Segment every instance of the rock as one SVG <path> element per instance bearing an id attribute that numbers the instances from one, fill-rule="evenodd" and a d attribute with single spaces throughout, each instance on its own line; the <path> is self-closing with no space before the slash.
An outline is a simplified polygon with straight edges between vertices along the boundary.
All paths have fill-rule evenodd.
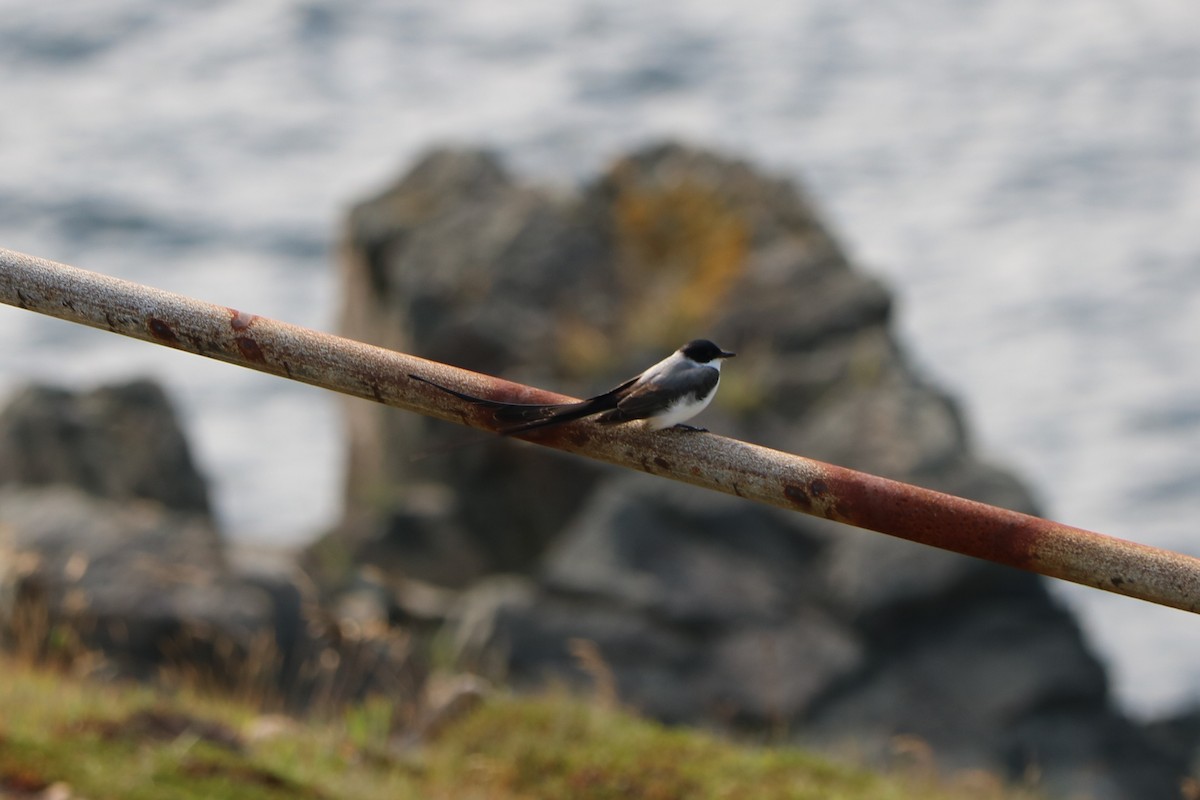
<path id="1" fill-rule="evenodd" d="M 1152 722 L 1148 728 L 1157 745 L 1172 752 L 1178 759 L 1185 760 L 1189 765 L 1188 774 L 1193 777 L 1189 779 L 1192 795 L 1183 792 L 1183 797 L 1200 796 L 1200 781 L 1193 776 L 1200 775 L 1200 706 L 1193 704 L 1167 717 Z"/>
<path id="2" fill-rule="evenodd" d="M 149 380 L 136 380 L 125 384 L 105 386 L 83 394 L 46 386 L 30 386 L 18 392 L 0 414 L 0 484 L 37 485 L 65 484 L 76 486 L 93 495 L 117 500 L 150 499 L 179 511 L 210 513 L 206 482 L 196 466 L 174 412 L 162 388 Z"/>
<path id="3" fill-rule="evenodd" d="M 895 540 L 502 441 L 439 452 L 453 437 L 448 426 L 352 401 L 346 519 L 319 552 L 338 544 L 352 575 L 369 563 L 396 595 L 411 580 L 464 590 L 449 619 L 459 661 L 525 690 L 565 681 L 671 722 L 778 731 L 833 749 L 850 739 L 858 752 L 884 760 L 896 737 L 919 737 L 948 769 L 985 769 L 1018 780 L 1036 771 L 1050 791 L 1107 797 L 1173 797 L 1185 762 L 1114 707 L 1104 672 L 1073 621 L 1036 576 Z M 438 151 L 427 156 L 391 189 L 353 209 L 342 262 L 346 335 L 555 390 L 584 396 L 606 388 L 698 335 L 740 352 L 702 422 L 714 431 L 1022 511 L 1038 512 L 1030 493 L 1011 474 L 978 458 L 958 404 L 915 371 L 890 329 L 891 295 L 880 282 L 853 268 L 801 188 L 719 155 L 668 143 L 621 158 L 599 180 L 572 193 L 523 186 L 484 151 Z"/>
<path id="4" fill-rule="evenodd" d="M 297 578 L 284 575 L 247 575 L 228 567 L 217 535 L 204 516 L 170 511 L 151 501 L 117 503 L 67 487 L 25 488 L 0 488 L 0 639 L 32 656 L 73 659 L 106 674 L 136 678 L 181 680 L 196 685 L 236 689 L 269 704 L 280 704 L 294 710 L 328 706 L 383 692 L 414 698 L 423 674 L 402 635 L 348 637 L 316 609 L 311 594 Z"/>
<path id="5" fill-rule="evenodd" d="M 826 536 L 803 518 L 780 510 L 731 502 L 721 495 L 681 484 L 646 481 L 639 476 L 624 476 L 607 482 L 596 493 L 544 559 L 540 583 L 556 592 L 578 597 L 621 598 L 623 604 L 639 613 L 684 626 L 740 625 L 748 621 L 780 622 L 817 599 L 818 587 L 823 585 L 814 555 L 824 547 Z"/>
<path id="6" fill-rule="evenodd" d="M 186 639 L 185 618 L 196 628 L 249 632 L 268 611 L 265 597 L 222 580 L 226 569 L 218 536 L 204 517 L 169 511 L 153 502 L 128 503 L 93 497 L 73 487 L 25 488 L 8 487 L 0 490 L 0 544 L 4 617 L 10 628 L 37 603 L 45 606 L 47 627 L 69 620 L 87 646 L 106 650 L 121 662 L 122 671 L 147 674 L 163 661 L 172 641 Z"/>
<path id="7" fill-rule="evenodd" d="M 142 381 L 81 393 L 42 387 L 25 388 L 0 415 L 0 643 L 35 657 L 56 659 L 107 674 L 232 688 L 265 702 L 290 708 L 329 707 L 379 692 L 414 701 L 424 674 L 403 632 L 346 630 L 317 607 L 314 590 L 296 571 L 250 572 L 232 566 L 209 513 L 206 485 L 192 462 L 186 440 L 162 390 L 156 384 Z"/>

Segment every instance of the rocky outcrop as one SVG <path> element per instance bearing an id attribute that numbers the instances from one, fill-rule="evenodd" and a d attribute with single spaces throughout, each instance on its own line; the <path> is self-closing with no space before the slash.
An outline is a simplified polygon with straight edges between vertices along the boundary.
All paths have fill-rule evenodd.
<path id="1" fill-rule="evenodd" d="M 921 737 L 947 768 L 986 768 L 1019 779 L 1036 772 L 1047 791 L 1107 798 L 1174 796 L 1181 764 L 1114 708 L 1103 671 L 1071 619 L 1036 576 L 598 466 L 503 440 L 458 448 L 453 427 L 352 400 L 347 413 L 350 444 L 345 524 L 320 550 L 371 567 L 375 583 L 393 594 L 392 618 L 412 613 L 404 598 L 429 583 L 463 592 L 452 615 L 459 660 L 524 687 L 595 678 L 598 659 L 608 666 L 620 700 L 669 721 L 780 731 L 834 749 L 849 740 L 857 753 L 882 755 L 898 735 Z M 391 189 L 352 210 L 343 247 L 344 334 L 398 349 L 579 396 L 605 388 L 698 335 L 740 352 L 702 424 L 730 435 L 1023 511 L 1037 511 L 1027 491 L 1010 474 L 978 458 L 954 401 L 921 378 L 898 345 L 890 328 L 891 296 L 883 285 L 853 267 L 799 187 L 719 155 L 668 144 L 629 155 L 579 192 L 558 192 L 521 184 L 486 152 L 432 152 Z M 577 638 L 595 645 L 581 665 Z"/>
<path id="2" fill-rule="evenodd" d="M 155 384 L 141 381 L 83 393 L 38 386 L 23 389 L 0 415 L 0 563 L 0 643 L 33 657 L 62 661 L 106 675 L 174 680 L 235 689 L 266 703 L 298 710 L 327 706 L 383 691 L 403 702 L 414 699 L 422 677 L 405 634 L 345 629 L 317 607 L 311 587 L 297 572 L 251 573 L 232 566 L 208 512 L 207 490 L 162 390 Z"/>

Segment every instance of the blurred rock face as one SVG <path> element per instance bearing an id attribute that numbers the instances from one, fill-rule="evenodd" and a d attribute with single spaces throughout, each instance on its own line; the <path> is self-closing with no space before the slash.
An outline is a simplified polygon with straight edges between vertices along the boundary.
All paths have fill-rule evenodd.
<path id="1" fill-rule="evenodd" d="M 661 358 L 687 339 L 705 336 L 740 352 L 703 422 L 722 433 L 1030 512 L 1032 499 L 1011 476 L 974 458 L 956 405 L 912 370 L 889 330 L 890 295 L 878 282 L 853 269 L 801 191 L 787 182 L 757 173 L 745 164 L 678 146 L 662 146 L 621 159 L 600 180 L 572 194 L 526 186 L 508 176 L 493 156 L 474 151 L 439 151 L 427 156 L 394 186 L 350 213 L 342 255 L 344 335 L 465 367 L 583 396 L 604 389 Z M 493 571 L 534 571 L 550 543 L 572 522 L 607 470 L 596 465 L 502 442 L 460 448 L 455 428 L 352 399 L 346 411 L 350 435 L 347 511 L 340 536 L 365 559 L 411 577 L 459 588 Z M 536 487 L 536 496 L 515 487 Z"/>
<path id="2" fill-rule="evenodd" d="M 883 755 L 898 734 L 924 738 L 945 767 L 985 767 L 1018 778 L 1037 769 L 1047 790 L 1107 797 L 1174 797 L 1178 764 L 1159 753 L 1109 701 L 1105 676 L 1071 619 L 1028 574 L 503 441 L 456 449 L 456 428 L 352 400 L 346 409 L 350 436 L 346 518 L 331 544 L 390 585 L 399 617 L 414 587 L 429 583 L 465 590 L 453 614 L 459 661 L 531 688 L 562 680 L 586 684 L 597 675 L 597 657 L 611 670 L 621 701 L 665 720 L 789 732 L 827 747 L 848 740 L 859 754 Z M 724 373 L 721 393 L 700 421 L 717 432 L 1019 510 L 1037 512 L 1027 491 L 1013 477 L 975 457 L 955 402 L 917 376 L 889 330 L 890 293 L 853 267 L 798 187 L 713 153 L 667 144 L 621 158 L 597 181 L 576 191 L 552 191 L 515 181 L 487 152 L 439 151 L 426 156 L 392 188 L 352 209 L 342 251 L 344 335 L 550 389 L 587 396 L 635 373 L 689 339 L 704 336 L 740 354 Z M 593 656 L 579 660 L 576 639 L 594 642 Z"/>

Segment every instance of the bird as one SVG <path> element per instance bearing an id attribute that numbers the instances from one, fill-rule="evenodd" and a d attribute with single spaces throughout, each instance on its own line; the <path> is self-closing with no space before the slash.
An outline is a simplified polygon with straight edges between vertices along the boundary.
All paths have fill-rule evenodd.
<path id="1" fill-rule="evenodd" d="M 503 435 L 516 435 L 589 417 L 602 424 L 640 422 L 647 430 L 661 430 L 672 427 L 695 431 L 707 430 L 684 424 L 709 405 L 718 388 L 722 360 L 736 356 L 706 339 L 694 339 L 636 376 L 601 394 L 578 402 L 555 404 L 530 404 L 508 403 L 480 398 L 448 388 L 426 378 L 413 374 L 408 376 L 463 400 L 492 408 L 495 421 L 505 424 L 497 431 Z"/>

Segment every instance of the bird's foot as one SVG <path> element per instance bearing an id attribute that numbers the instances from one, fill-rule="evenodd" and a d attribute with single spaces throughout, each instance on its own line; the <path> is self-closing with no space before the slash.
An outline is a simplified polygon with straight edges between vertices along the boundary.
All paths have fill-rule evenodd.
<path id="1" fill-rule="evenodd" d="M 674 429 L 690 432 L 708 432 L 708 428 L 698 427 L 682 423 L 678 423 L 673 426 Z"/>

